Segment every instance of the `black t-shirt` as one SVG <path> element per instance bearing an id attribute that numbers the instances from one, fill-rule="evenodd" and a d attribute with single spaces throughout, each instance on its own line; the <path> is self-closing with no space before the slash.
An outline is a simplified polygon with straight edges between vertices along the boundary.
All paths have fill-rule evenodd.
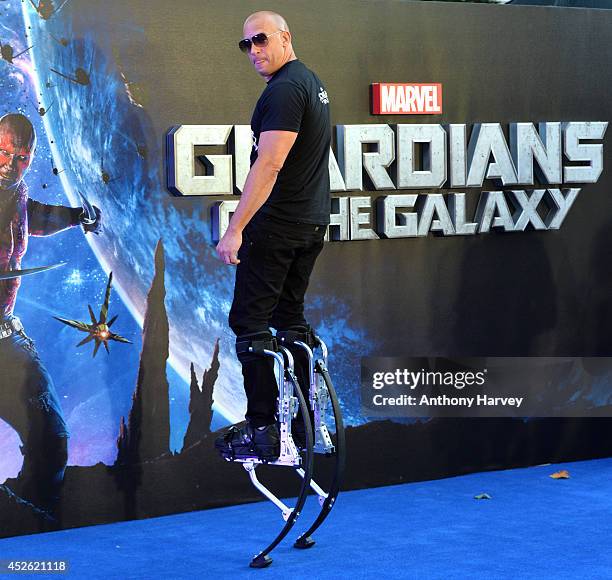
<path id="1" fill-rule="evenodd" d="M 278 176 L 269 198 L 258 212 L 288 221 L 324 225 L 329 224 L 330 216 L 329 151 L 331 142 L 331 126 L 328 97 L 324 86 L 318 77 L 299 60 L 292 60 L 276 72 L 258 100 L 251 121 L 253 136 L 253 149 L 251 155 L 251 166 L 257 158 L 257 146 L 261 132 L 276 130 L 298 132 L 297 137 Z"/>

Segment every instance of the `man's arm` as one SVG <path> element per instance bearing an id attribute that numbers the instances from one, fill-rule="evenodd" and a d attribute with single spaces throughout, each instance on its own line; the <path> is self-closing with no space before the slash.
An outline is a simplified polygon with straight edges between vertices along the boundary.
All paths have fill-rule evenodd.
<path id="1" fill-rule="evenodd" d="M 297 137 L 298 132 L 273 130 L 260 133 L 258 147 L 258 157 L 249 172 L 238 206 L 232 217 L 228 228 L 216 247 L 219 258 L 226 264 L 239 264 L 237 254 L 242 242 L 242 232 L 251 219 L 268 198 L 276 181 L 278 175 Z"/>

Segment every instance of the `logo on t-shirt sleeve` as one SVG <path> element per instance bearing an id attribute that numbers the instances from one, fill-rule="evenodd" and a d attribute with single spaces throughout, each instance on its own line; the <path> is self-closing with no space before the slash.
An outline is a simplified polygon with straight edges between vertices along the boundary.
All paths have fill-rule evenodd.
<path id="1" fill-rule="evenodd" d="M 327 91 L 322 88 L 324 87 L 320 87 L 320 91 L 318 94 L 318 96 L 322 104 L 329 104 L 329 100 L 328 96 Z"/>

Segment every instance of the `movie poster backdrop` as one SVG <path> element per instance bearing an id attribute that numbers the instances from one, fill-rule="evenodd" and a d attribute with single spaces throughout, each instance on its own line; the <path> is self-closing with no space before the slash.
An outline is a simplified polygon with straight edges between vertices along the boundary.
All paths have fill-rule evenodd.
<path id="1" fill-rule="evenodd" d="M 272 1 L 265 6 L 283 13 L 290 25 L 297 55 L 323 79 L 334 126 L 332 158 L 333 224 L 307 293 L 309 320 L 330 348 L 329 366 L 343 406 L 349 451 L 345 490 L 484 470 L 610 455 L 612 307 L 612 212 L 610 155 L 612 14 L 605 11 L 425 2 L 339 0 L 333 3 Z M 59 266 L 20 277 L 13 308 L 24 329 L 5 318 L 0 348 L 0 500 L 3 536 L 158 515 L 260 499 L 240 467 L 222 461 L 213 451 L 214 432 L 243 417 L 245 402 L 232 334 L 227 325 L 235 271 L 215 259 L 214 242 L 236 204 L 248 167 L 250 112 L 265 85 L 237 46 L 245 17 L 262 6 L 252 2 L 73 0 L 0 2 L 0 115 L 14 115 L 9 134 L 20 135 L 27 117 L 38 139 L 20 186 L 21 207 L 13 190 L 0 190 L 1 291 L 5 309 L 15 270 Z M 515 407 L 506 412 L 401 411 L 428 372 L 453 379 L 430 387 L 429 396 L 469 396 L 486 371 L 506 390 L 490 408 Z M 82 212 L 59 228 L 60 210 L 25 202 L 26 196 L 39 203 L 101 210 L 102 232 L 85 231 Z M 516 403 L 524 390 L 540 401 L 529 412 Z M 289 493 L 294 480 L 274 470 L 268 476 Z M 35 207 L 58 227 L 38 231 Z M 24 251 L 21 261 L 11 255 L 16 246 Z"/>

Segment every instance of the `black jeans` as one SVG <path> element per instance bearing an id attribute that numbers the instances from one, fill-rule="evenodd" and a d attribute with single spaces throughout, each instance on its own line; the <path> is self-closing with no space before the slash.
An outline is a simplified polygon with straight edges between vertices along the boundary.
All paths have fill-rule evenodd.
<path id="1" fill-rule="evenodd" d="M 238 254 L 240 262 L 237 267 L 233 302 L 229 317 L 229 323 L 238 340 L 265 340 L 272 337 L 270 327 L 280 330 L 308 327 L 304 315 L 304 298 L 315 262 L 324 245 L 325 226 L 289 222 L 262 215 L 254 218 L 244 230 L 242 245 Z M 278 391 L 272 358 L 259 355 L 243 354 L 238 357 L 242 365 L 245 390 L 248 402 L 246 417 L 255 427 L 275 422 L 276 402 Z M 299 378 L 307 375 L 303 360 L 296 360 L 296 373 Z M 301 385 L 307 393 L 309 385 Z"/>

